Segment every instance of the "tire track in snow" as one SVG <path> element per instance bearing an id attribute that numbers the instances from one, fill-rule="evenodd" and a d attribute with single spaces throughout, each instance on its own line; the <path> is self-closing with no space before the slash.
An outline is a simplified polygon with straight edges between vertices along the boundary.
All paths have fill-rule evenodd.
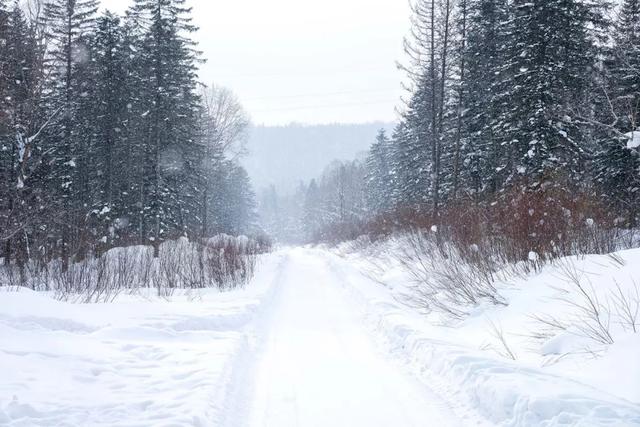
<path id="1" fill-rule="evenodd" d="M 227 368 L 228 375 L 226 380 L 228 385 L 225 394 L 221 399 L 222 406 L 217 409 L 217 417 L 214 421 L 214 425 L 224 427 L 241 427 L 247 425 L 250 408 L 250 400 L 253 393 L 253 380 L 255 376 L 256 358 L 261 351 L 273 311 L 273 306 L 278 297 L 283 280 L 282 279 L 289 257 L 286 253 L 279 262 L 268 292 L 259 305 L 253 319 L 243 332 L 244 337 L 234 357 Z"/>
<path id="2" fill-rule="evenodd" d="M 306 249 L 293 249 L 289 254 L 274 301 L 267 316 L 266 335 L 259 339 L 258 354 L 252 359 L 256 362 L 248 372 L 256 372 L 254 387 L 245 390 L 254 390 L 248 426 L 292 426 L 364 426 L 368 427 L 397 425 L 408 426 L 460 426 L 456 416 L 448 405 L 424 384 L 406 373 L 378 351 L 369 333 L 340 288 L 340 278 L 326 259 L 314 251 Z"/>

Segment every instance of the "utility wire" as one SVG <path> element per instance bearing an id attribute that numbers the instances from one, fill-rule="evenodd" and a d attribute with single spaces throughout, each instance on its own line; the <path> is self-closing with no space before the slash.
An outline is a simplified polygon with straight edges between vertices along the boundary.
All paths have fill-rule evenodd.
<path id="1" fill-rule="evenodd" d="M 259 110 L 254 110 L 251 112 L 256 113 L 278 112 L 285 111 L 291 111 L 315 109 L 330 108 L 342 107 L 349 106 L 360 106 L 380 104 L 391 104 L 396 103 L 399 101 L 396 99 L 384 100 L 368 102 L 350 103 L 337 104 L 317 105 L 300 106 L 296 107 L 288 108 L 282 108 Z"/>
<path id="2" fill-rule="evenodd" d="M 247 98 L 242 99 L 248 101 L 260 100 L 273 99 L 289 99 L 311 97 L 321 97 L 343 95 L 355 94 L 378 93 L 383 93 L 396 92 L 399 90 L 396 88 L 394 89 L 366 90 L 353 91 L 331 92 L 327 93 L 305 94 L 292 95 L 274 96 L 270 96 Z"/>

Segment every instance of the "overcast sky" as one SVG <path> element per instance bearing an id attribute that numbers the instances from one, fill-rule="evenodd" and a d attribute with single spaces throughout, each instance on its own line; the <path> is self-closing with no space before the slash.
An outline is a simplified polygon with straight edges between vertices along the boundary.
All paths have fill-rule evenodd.
<path id="1" fill-rule="evenodd" d="M 390 121 L 395 120 L 394 108 L 401 94 L 400 83 L 403 76 L 395 67 L 395 61 L 402 58 L 402 40 L 409 26 L 409 0 L 192 0 L 194 19 L 200 30 L 196 37 L 207 61 L 201 71 L 201 79 L 206 83 L 214 82 L 229 87 L 236 93 L 256 124 L 278 125 L 291 122 L 312 123 L 357 123 L 377 120 Z M 129 0 L 103 0 L 103 5 L 115 11 L 124 11 Z"/>

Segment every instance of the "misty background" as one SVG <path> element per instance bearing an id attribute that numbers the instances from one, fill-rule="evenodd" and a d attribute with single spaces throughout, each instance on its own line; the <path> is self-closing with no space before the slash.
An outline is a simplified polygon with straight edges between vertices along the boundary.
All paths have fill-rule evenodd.
<path id="1" fill-rule="evenodd" d="M 288 194 L 294 191 L 302 181 L 308 181 L 319 177 L 327 166 L 335 160 L 346 161 L 364 157 L 380 129 L 392 130 L 393 124 L 389 122 L 373 122 L 361 124 L 340 124 L 312 125 L 292 124 L 285 126 L 253 126 L 250 130 L 246 156 L 242 162 L 250 176 L 255 189 L 259 192 L 272 185 L 281 193 Z"/>
<path id="2" fill-rule="evenodd" d="M 207 62 L 201 64 L 199 74 L 202 82 L 228 87 L 234 93 L 250 117 L 253 124 L 247 134 L 246 153 L 241 163 L 246 167 L 257 194 L 273 184 L 281 194 L 290 194 L 300 182 L 319 177 L 325 168 L 334 160 L 352 160 L 369 148 L 380 128 L 390 130 L 397 119 L 395 109 L 403 92 L 400 82 L 405 76 L 396 66 L 396 61 L 403 57 L 403 38 L 406 34 L 410 15 L 409 2 L 393 0 L 353 0 L 349 2 L 330 0 L 316 4 L 294 0 L 211 2 L 200 0 L 187 3 L 193 8 L 193 20 L 200 30 L 193 35 Z M 102 0 L 103 8 L 123 13 L 129 0 Z"/>

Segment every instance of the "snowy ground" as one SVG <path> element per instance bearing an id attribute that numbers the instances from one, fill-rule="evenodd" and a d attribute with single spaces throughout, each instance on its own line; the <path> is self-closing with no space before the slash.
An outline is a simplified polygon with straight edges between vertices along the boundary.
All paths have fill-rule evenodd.
<path id="1" fill-rule="evenodd" d="M 393 245 L 386 243 L 364 257 L 360 253 L 340 250 L 343 282 L 364 308 L 378 336 L 382 336 L 388 350 L 425 378 L 448 385 L 450 400 L 467 402 L 493 424 L 514 426 L 563 425 L 597 426 L 601 425 L 640 426 L 640 316 L 636 317 L 636 332 L 620 320 L 615 298 L 620 289 L 629 300 L 636 315 L 640 277 L 640 250 L 623 251 L 610 256 L 569 257 L 522 277 L 516 276 L 498 284 L 498 290 L 508 305 L 500 306 L 488 304 L 477 307 L 464 320 L 452 321 L 438 312 L 426 314 L 417 307 L 412 299 L 411 280 L 389 253 L 394 251 Z M 585 323 L 580 307 L 587 303 L 567 276 L 567 271 L 576 272 L 585 290 L 599 305 L 601 319 L 611 333 L 613 344 L 603 344 L 587 338 L 575 325 Z M 544 318 L 550 314 L 570 327 L 565 331 L 549 331 L 534 318 Z M 508 351 L 495 332 L 500 331 L 509 349 Z"/>
<path id="2" fill-rule="evenodd" d="M 42 294 L 0 291 L 0 426 L 443 426 L 508 425 L 519 426 L 602 425 L 625 426 L 640 425 L 638 334 L 626 334 L 592 360 L 569 358 L 542 368 L 534 350 L 510 361 L 479 345 L 488 336 L 482 322 L 488 312 L 498 321 L 519 329 L 517 312 L 547 297 L 544 283 L 532 286 L 531 294 L 516 285 L 509 287 L 511 305 L 499 312 L 485 307 L 458 329 L 438 327 L 397 299 L 397 289 L 381 285 L 362 274 L 367 263 L 358 255 L 340 257 L 328 251 L 298 248 L 286 250 L 264 257 L 254 280 L 245 289 L 227 293 L 207 292 L 172 297 L 171 301 L 122 296 L 112 304 L 74 305 L 57 302 Z M 629 258 L 640 262 L 640 253 L 630 253 Z"/>
<path id="3" fill-rule="evenodd" d="M 232 373 L 242 369 L 237 363 L 248 348 L 248 330 L 272 296 L 273 284 L 283 259 L 282 255 L 276 254 L 263 261 L 253 283 L 244 290 L 222 293 L 213 290 L 172 297 L 170 301 L 155 297 L 121 296 L 114 303 L 88 305 L 62 303 L 24 289 L 17 292 L 0 291 L 0 426 L 210 426 L 227 412 L 226 403 L 233 387 Z"/>

